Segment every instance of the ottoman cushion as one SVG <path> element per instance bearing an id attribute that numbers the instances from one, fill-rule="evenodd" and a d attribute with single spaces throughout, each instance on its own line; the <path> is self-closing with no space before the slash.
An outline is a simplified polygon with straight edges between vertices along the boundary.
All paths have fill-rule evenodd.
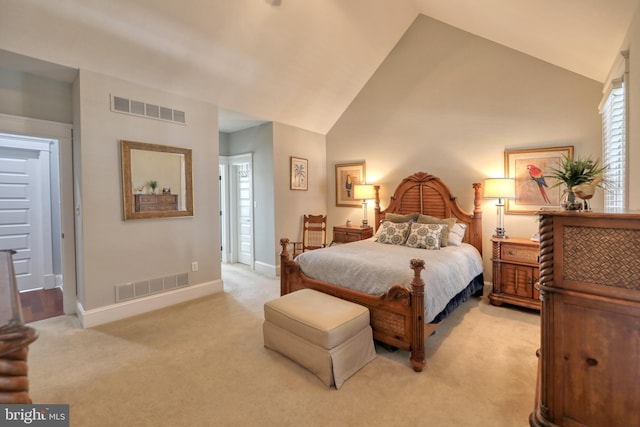
<path id="1" fill-rule="evenodd" d="M 302 289 L 265 303 L 264 308 L 265 320 L 306 340 L 325 349 L 332 349 L 355 335 L 370 324 L 369 312 L 367 308 L 311 289 Z"/>

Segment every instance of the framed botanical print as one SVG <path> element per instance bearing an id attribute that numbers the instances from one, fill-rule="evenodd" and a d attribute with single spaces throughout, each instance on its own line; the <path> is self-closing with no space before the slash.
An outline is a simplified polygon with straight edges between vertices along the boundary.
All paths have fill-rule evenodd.
<path id="1" fill-rule="evenodd" d="M 360 163 L 336 164 L 335 168 L 336 178 L 335 176 L 336 188 L 336 206 L 347 207 L 361 207 L 361 201 L 355 199 L 353 191 L 355 183 L 356 184 L 364 183 L 366 175 L 365 162 Z"/>
<path id="2" fill-rule="evenodd" d="M 305 191 L 308 190 L 308 160 L 303 158 L 291 157 L 290 160 L 290 190 L 301 190 Z"/>
<path id="3" fill-rule="evenodd" d="M 561 147 L 514 150 L 506 150 L 504 155 L 505 167 L 505 177 L 515 178 L 515 199 L 507 200 L 505 213 L 510 214 L 532 214 L 540 210 L 559 210 L 562 196 L 562 187 L 557 185 L 557 180 L 549 176 L 552 169 L 558 169 L 563 156 L 573 159 L 573 146 L 563 146 Z"/>

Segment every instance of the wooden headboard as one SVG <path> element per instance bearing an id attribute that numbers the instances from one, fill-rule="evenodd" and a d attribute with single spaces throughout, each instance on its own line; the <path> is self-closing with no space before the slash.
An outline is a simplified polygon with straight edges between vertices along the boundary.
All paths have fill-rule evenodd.
<path id="1" fill-rule="evenodd" d="M 375 229 L 377 229 L 387 213 L 409 214 L 417 212 L 440 218 L 448 218 L 455 217 L 458 222 L 468 225 L 463 241 L 472 245 L 482 254 L 482 212 L 480 207 L 481 183 L 473 183 L 474 193 L 474 210 L 472 214 L 462 209 L 458 203 L 457 198 L 453 196 L 448 186 L 442 182 L 440 178 L 423 172 L 417 172 L 403 179 L 394 192 L 389 204 L 385 210 L 380 210 L 379 185 L 375 185 Z"/>

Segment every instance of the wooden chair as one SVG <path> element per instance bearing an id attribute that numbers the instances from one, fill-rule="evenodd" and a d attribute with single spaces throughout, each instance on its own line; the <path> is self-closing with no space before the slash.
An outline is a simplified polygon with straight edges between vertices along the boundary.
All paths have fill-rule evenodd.
<path id="1" fill-rule="evenodd" d="M 302 241 L 298 242 L 293 242 L 293 257 L 294 257 L 303 252 L 326 247 L 326 239 L 327 217 L 326 215 L 303 215 L 303 226 Z"/>

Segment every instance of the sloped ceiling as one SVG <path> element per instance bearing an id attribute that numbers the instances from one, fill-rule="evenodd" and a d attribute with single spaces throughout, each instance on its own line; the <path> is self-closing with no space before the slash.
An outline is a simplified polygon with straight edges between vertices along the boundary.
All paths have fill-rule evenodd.
<path id="1" fill-rule="evenodd" d="M 618 52 L 639 0 L 266 0 L 120 0 L 100 1 L 72 0 L 4 0 L 0 17 L 0 38 L 3 49 L 75 69 L 83 68 L 216 104 L 222 108 L 221 129 L 229 131 L 258 120 L 277 121 L 323 134 L 327 133 L 414 20 L 421 13 L 593 79 L 603 81 Z M 235 128 L 227 127 L 233 118 Z"/>

